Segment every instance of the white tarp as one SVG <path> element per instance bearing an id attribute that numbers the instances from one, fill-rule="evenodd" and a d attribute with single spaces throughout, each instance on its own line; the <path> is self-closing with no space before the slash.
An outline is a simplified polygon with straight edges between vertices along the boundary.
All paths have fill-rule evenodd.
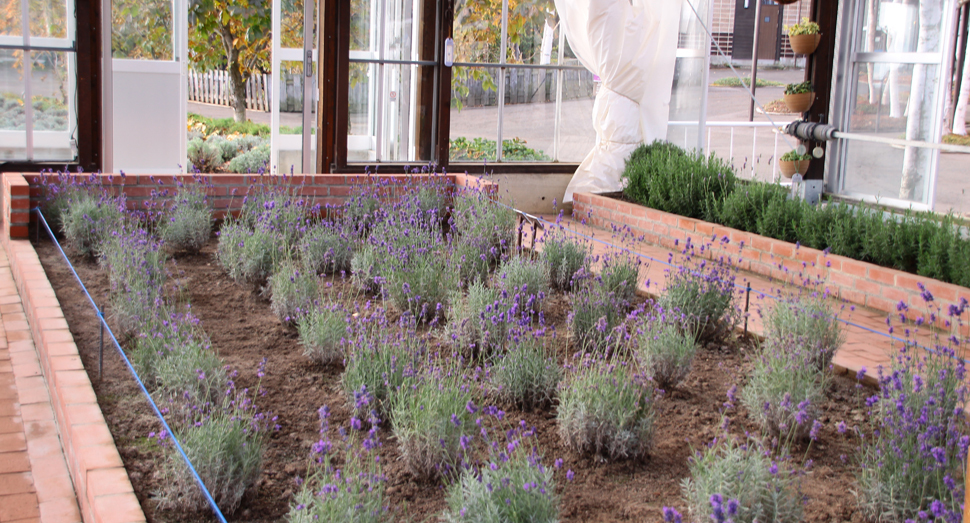
<path id="1" fill-rule="evenodd" d="M 638 145 L 666 137 L 681 11 L 683 0 L 555 0 L 562 26 L 571 48 L 583 65 L 600 78 L 601 82 L 593 107 L 593 124 L 597 134 L 597 144 L 582 163 L 569 184 L 563 202 L 571 202 L 574 192 L 602 193 L 622 189 L 620 178 L 627 158 Z"/>

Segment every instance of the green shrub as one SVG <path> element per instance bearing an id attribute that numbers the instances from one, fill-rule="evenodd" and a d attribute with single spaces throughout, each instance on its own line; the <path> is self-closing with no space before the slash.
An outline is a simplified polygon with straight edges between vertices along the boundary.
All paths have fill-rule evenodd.
<path id="1" fill-rule="evenodd" d="M 263 144 L 253 148 L 246 152 L 240 154 L 232 159 L 226 166 L 226 171 L 234 173 L 265 173 L 269 171 L 271 149 L 269 144 Z"/>
<path id="2" fill-rule="evenodd" d="M 737 523 L 750 523 L 770 521 L 780 523 L 796 523 L 801 521 L 803 510 L 803 500 L 799 488 L 798 475 L 787 462 L 775 463 L 768 457 L 769 453 L 757 441 L 749 441 L 743 445 L 727 437 L 702 450 L 689 463 L 690 477 L 682 482 L 683 495 L 689 508 L 690 520 L 695 522 L 712 521 L 714 510 L 712 498 L 725 504 L 733 502 L 735 514 L 729 517 Z"/>
<path id="3" fill-rule="evenodd" d="M 743 231 L 756 232 L 759 219 L 764 214 L 770 203 L 776 200 L 787 198 L 787 191 L 779 185 L 764 183 L 749 183 L 745 184 L 738 184 L 737 189 L 726 196 L 720 208 L 719 223 Z"/>
<path id="4" fill-rule="evenodd" d="M 213 173 L 222 166 L 224 162 L 221 147 L 216 143 L 212 143 L 207 140 L 199 139 L 194 139 L 187 143 L 187 155 L 190 171 L 205 173 Z"/>
<path id="5" fill-rule="evenodd" d="M 193 113 L 188 113 L 188 122 L 191 124 L 200 124 L 204 125 L 206 136 L 215 135 L 219 135 L 226 136 L 238 134 L 245 135 L 253 135 L 262 137 L 269 136 L 271 131 L 268 125 L 264 124 L 255 123 L 250 120 L 241 123 L 237 122 L 231 117 L 215 119 L 206 117 Z"/>
<path id="6" fill-rule="evenodd" d="M 464 137 L 458 137 L 451 140 L 449 146 L 449 157 L 451 161 L 458 162 L 480 162 L 484 160 L 495 160 L 497 155 L 496 141 L 483 138 L 474 138 L 470 140 Z M 538 162 L 548 162 L 552 160 L 544 152 L 532 149 L 527 146 L 525 141 L 519 138 L 503 140 L 503 161 Z"/>
<path id="7" fill-rule="evenodd" d="M 604 459 L 615 460 L 642 456 L 649 450 L 652 440 L 653 428 L 652 385 L 634 374 L 633 369 L 615 359 L 586 360 L 560 385 L 557 415 L 560 437 L 565 445 L 581 454 L 598 456 Z"/>
<path id="8" fill-rule="evenodd" d="M 798 242 L 798 233 L 802 212 L 802 207 L 806 205 L 801 199 L 786 198 L 771 198 L 762 215 L 758 218 L 756 232 L 760 235 L 778 239 L 792 243 Z"/>
<path id="9" fill-rule="evenodd" d="M 725 196 L 733 191 L 736 182 L 733 170 L 725 163 L 713 155 L 705 157 L 695 152 L 685 152 L 668 143 L 657 141 L 652 144 L 640 146 L 629 159 L 622 177 L 625 183 L 624 195 L 634 202 L 667 212 L 713 222 L 718 215 L 718 205 Z"/>

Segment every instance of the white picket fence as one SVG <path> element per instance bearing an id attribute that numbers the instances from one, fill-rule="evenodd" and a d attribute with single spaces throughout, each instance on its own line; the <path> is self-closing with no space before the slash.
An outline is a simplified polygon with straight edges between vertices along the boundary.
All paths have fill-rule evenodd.
<path id="1" fill-rule="evenodd" d="M 229 75 L 227 71 L 211 71 L 201 72 L 189 70 L 188 75 L 188 100 L 218 105 L 229 106 L 231 97 L 229 86 Z M 246 85 L 246 109 L 269 111 L 271 98 L 270 75 L 266 74 L 251 75 Z"/>

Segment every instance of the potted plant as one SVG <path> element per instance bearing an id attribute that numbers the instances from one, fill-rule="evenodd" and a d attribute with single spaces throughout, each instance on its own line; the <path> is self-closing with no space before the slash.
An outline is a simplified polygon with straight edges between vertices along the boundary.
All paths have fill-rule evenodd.
<path id="1" fill-rule="evenodd" d="M 808 154 L 799 154 L 796 150 L 792 150 L 780 156 L 779 165 L 779 169 L 782 175 L 786 178 L 791 178 L 796 172 L 804 176 L 808 169 L 812 156 Z"/>
<path id="2" fill-rule="evenodd" d="M 820 26 L 805 16 L 800 23 L 784 27 L 788 32 L 790 46 L 795 54 L 805 55 L 812 54 L 818 47 L 820 40 Z"/>
<path id="3" fill-rule="evenodd" d="M 785 103 L 792 112 L 798 113 L 802 113 L 808 110 L 812 105 L 815 99 L 815 93 L 810 82 L 806 81 L 798 84 L 788 84 L 785 89 L 784 98 Z"/>

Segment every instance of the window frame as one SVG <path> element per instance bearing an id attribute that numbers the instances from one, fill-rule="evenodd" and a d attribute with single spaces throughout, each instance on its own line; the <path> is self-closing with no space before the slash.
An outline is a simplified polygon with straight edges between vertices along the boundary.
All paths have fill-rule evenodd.
<path id="1" fill-rule="evenodd" d="M 324 7 L 321 11 L 323 18 L 319 49 L 327 49 L 319 72 L 321 91 L 318 125 L 326 131 L 319 133 L 317 171 L 338 174 L 356 174 L 366 170 L 397 173 L 404 171 L 405 167 L 421 167 L 426 161 L 361 163 L 347 161 L 347 129 L 349 114 L 350 15 L 350 2 L 338 0 L 320 0 Z M 444 46 L 440 44 L 454 35 L 454 0 L 427 0 L 437 10 L 435 24 L 427 24 L 428 29 L 436 31 L 434 67 L 435 73 L 434 114 L 430 131 L 432 142 L 432 162 L 444 171 L 461 171 L 473 174 L 567 174 L 575 172 L 581 164 L 558 162 L 501 162 L 485 164 L 469 162 L 450 163 L 449 152 L 452 67 L 477 64 L 455 64 L 451 67 L 444 66 Z M 541 67 L 556 69 L 571 67 L 557 64 Z M 485 64 L 493 67 L 510 68 L 510 64 Z"/>
<path id="2" fill-rule="evenodd" d="M 20 160 L 0 161 L 0 172 L 35 172 L 48 169 L 66 169 L 93 172 L 101 170 L 102 164 L 102 148 L 101 57 L 102 52 L 101 39 L 103 28 L 102 12 L 100 2 L 75 0 L 74 11 L 66 14 L 75 17 L 75 42 L 73 50 L 67 50 L 75 53 L 76 80 L 77 156 L 73 161 L 26 161 Z"/>

